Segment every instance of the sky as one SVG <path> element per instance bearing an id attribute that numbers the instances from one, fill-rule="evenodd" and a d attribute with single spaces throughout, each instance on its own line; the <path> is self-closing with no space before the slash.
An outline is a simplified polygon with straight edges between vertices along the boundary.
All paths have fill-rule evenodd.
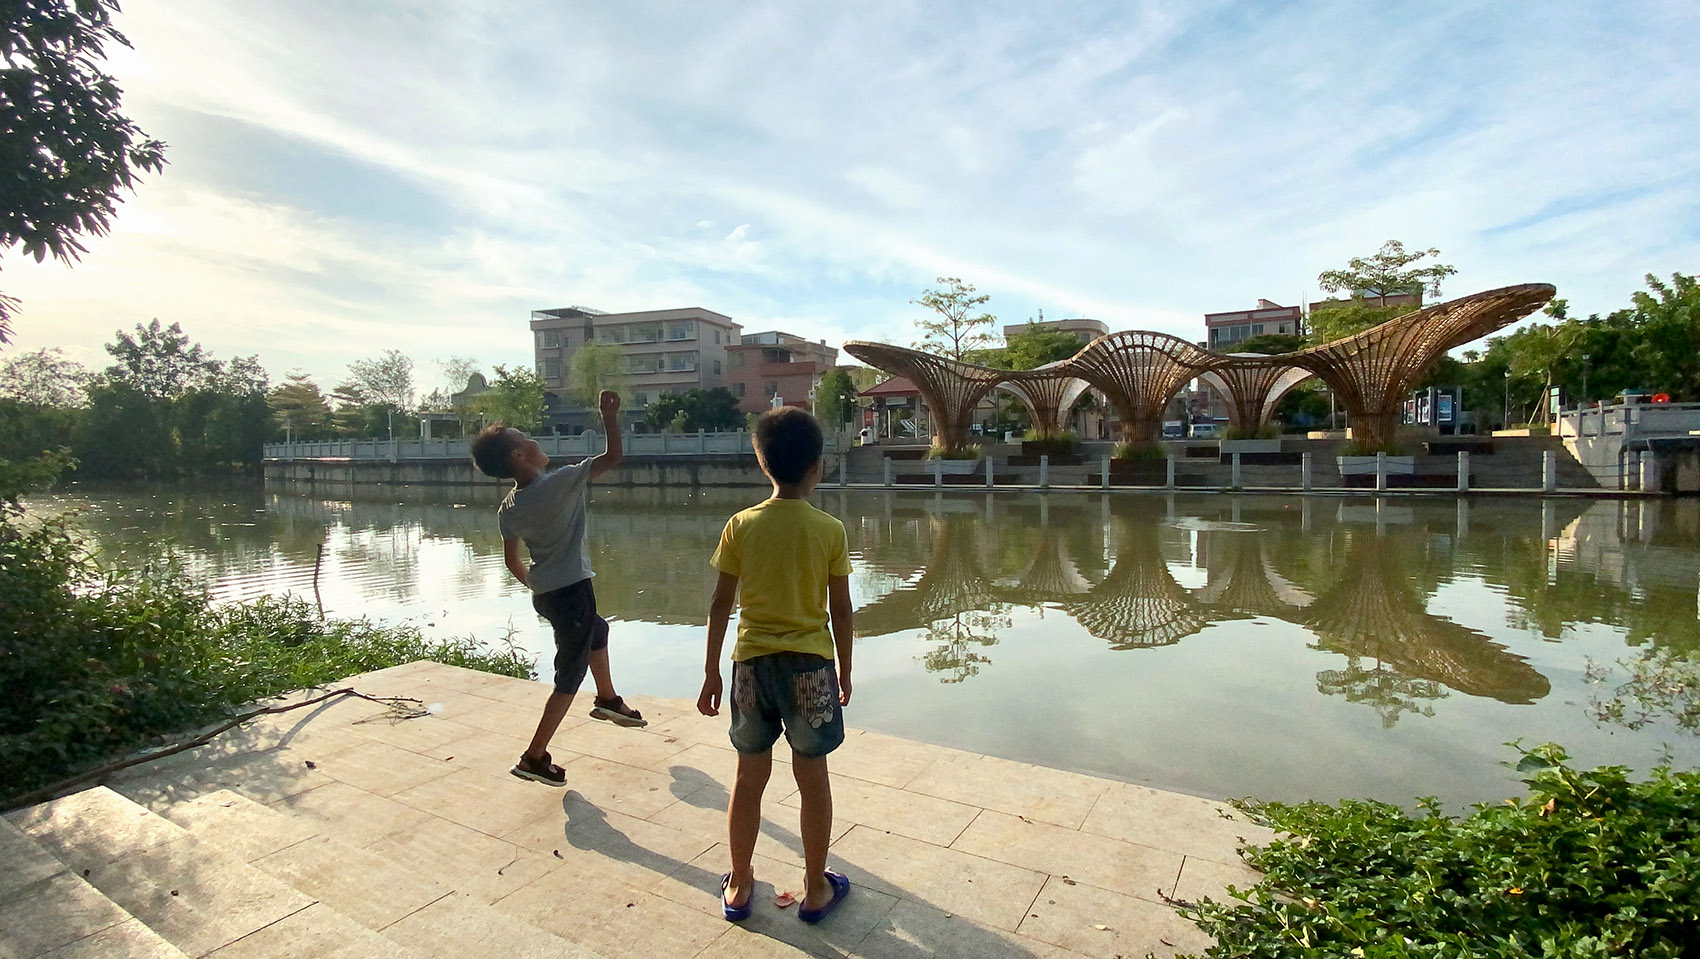
<path id="1" fill-rule="evenodd" d="M 1700 8 L 1693 0 L 1582 3 L 1296 2 L 915 3 L 606 3 L 293 0 L 125 0 L 118 23 L 134 47 L 108 51 L 129 117 L 168 145 L 166 170 L 146 177 L 75 268 L 0 253 L 0 290 L 23 300 L 10 353 L 52 346 L 97 369 L 115 332 L 158 317 L 222 357 L 256 354 L 274 381 L 301 370 L 330 390 L 352 362 L 396 347 L 414 358 L 421 391 L 440 385 L 438 360 L 469 355 L 483 365 L 531 363 L 530 310 L 576 304 L 611 311 L 700 306 L 734 317 L 749 332 L 779 329 L 813 338 L 912 343 L 919 294 L 949 275 L 975 285 L 1002 322 L 1079 316 L 1201 340 L 1203 314 L 1317 297 L 1316 275 L 1397 238 L 1457 267 L 1444 298 L 1520 282 L 1551 282 L 1581 315 L 1625 307 L 1645 275 L 1700 271 Z"/>

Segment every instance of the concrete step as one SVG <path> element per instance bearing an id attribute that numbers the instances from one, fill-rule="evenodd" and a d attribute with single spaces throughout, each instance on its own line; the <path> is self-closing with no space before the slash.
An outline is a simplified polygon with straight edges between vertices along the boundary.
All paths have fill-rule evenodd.
<path id="1" fill-rule="evenodd" d="M 184 955 L 223 957 L 369 955 L 393 955 L 400 952 L 394 944 L 227 852 L 222 843 L 203 841 L 176 824 L 101 786 L 15 813 L 9 817 L 23 831 L 112 902 Z"/>
<path id="2" fill-rule="evenodd" d="M 441 957 L 500 954 L 506 957 L 546 956 L 573 959 L 601 959 L 599 954 L 500 912 L 483 901 L 475 888 L 457 888 L 466 877 L 442 873 L 439 862 L 423 864 L 391 859 L 324 832 L 325 822 L 295 816 L 223 788 L 185 801 L 164 805 L 162 815 L 198 837 L 246 860 L 251 866 L 317 900 L 320 905 L 393 943 L 386 955 Z"/>
<path id="3" fill-rule="evenodd" d="M 71 957 L 132 956 L 153 959 L 177 959 L 185 954 L 90 884 L 9 820 L 0 820 L 0 861 L 6 864 L 0 872 L 0 956 L 28 959 L 39 956 Z"/>

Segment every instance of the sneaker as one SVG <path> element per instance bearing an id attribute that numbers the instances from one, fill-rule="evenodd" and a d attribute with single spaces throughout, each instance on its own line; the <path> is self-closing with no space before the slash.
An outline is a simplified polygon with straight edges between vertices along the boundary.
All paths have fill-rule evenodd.
<path id="1" fill-rule="evenodd" d="M 564 786 L 566 781 L 564 769 L 558 765 L 552 763 L 549 753 L 545 752 L 539 759 L 534 760 L 523 753 L 518 763 L 510 769 L 510 773 L 516 777 L 532 780 L 556 787 Z"/>
<path id="2" fill-rule="evenodd" d="M 617 696 L 611 699 L 595 698 L 593 708 L 589 714 L 592 718 L 609 721 L 621 726 L 632 727 L 642 727 L 647 725 L 640 712 L 624 703 L 623 698 Z"/>

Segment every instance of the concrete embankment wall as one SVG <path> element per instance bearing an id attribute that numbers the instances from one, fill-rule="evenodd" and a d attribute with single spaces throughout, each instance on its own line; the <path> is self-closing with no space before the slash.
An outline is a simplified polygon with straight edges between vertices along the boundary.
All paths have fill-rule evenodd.
<path id="1" fill-rule="evenodd" d="M 316 459 L 266 460 L 263 473 L 268 484 L 286 486 L 323 485 L 424 486 L 466 486 L 507 485 L 507 480 L 493 480 L 478 472 L 469 459 L 407 459 L 395 461 L 359 459 Z M 709 486 L 740 487 L 769 485 L 753 453 L 627 455 L 617 469 L 598 481 L 606 485 L 631 486 Z M 829 467 L 835 467 L 836 456 L 829 456 Z"/>

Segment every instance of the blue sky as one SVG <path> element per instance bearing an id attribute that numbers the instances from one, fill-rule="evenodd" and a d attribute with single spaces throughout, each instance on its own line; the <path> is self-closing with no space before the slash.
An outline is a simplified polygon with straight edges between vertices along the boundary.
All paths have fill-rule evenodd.
<path id="1" fill-rule="evenodd" d="M 487 365 L 530 362 L 529 309 L 574 304 L 615 311 L 697 305 L 731 315 L 750 331 L 777 328 L 817 338 L 912 341 L 913 298 L 944 274 L 977 284 L 1003 321 L 1081 316 L 1200 339 L 1203 314 L 1316 293 L 1315 275 L 1394 238 L 1439 249 L 1460 271 L 1445 284 L 1448 297 L 1515 282 L 1550 281 L 1583 313 L 1623 307 L 1645 274 L 1700 270 L 1700 3 L 1099 3 L 521 3 L 127 0 L 119 22 L 136 47 L 111 57 L 131 117 L 169 144 L 170 167 L 145 181 L 75 270 L 6 255 L 0 289 L 23 298 L 16 349 L 56 346 L 97 367 L 113 331 L 158 316 L 223 356 L 257 353 L 275 380 L 298 368 L 331 388 L 350 362 L 396 346 L 415 358 L 422 388 L 438 385 L 434 359 L 467 354 Z"/>

